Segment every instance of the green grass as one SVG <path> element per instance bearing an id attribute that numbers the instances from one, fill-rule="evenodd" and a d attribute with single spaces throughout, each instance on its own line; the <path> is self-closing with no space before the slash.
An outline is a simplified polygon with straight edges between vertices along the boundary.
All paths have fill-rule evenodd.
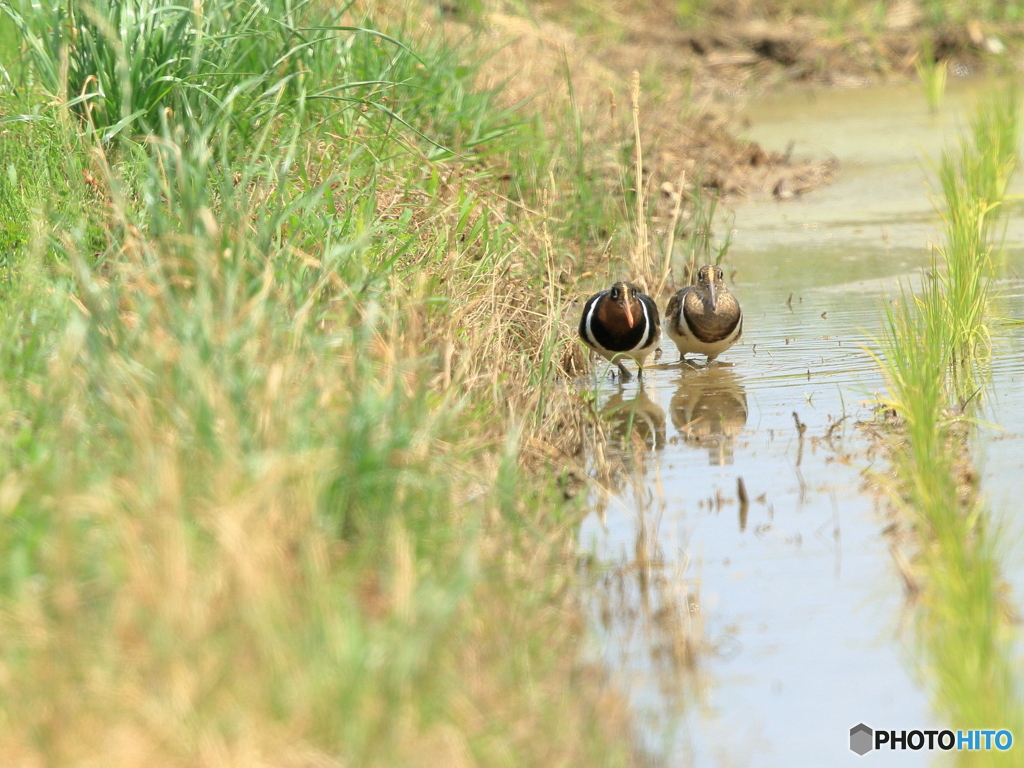
<path id="1" fill-rule="evenodd" d="M 1024 12 L 1019 4 L 1005 0 L 973 0 L 963 3 L 953 3 L 946 0 L 930 0 L 922 4 L 922 9 L 928 22 L 937 24 L 946 23 L 963 23 L 973 20 L 983 20 L 993 22 L 1016 22 L 1024 18 Z"/>
<path id="2" fill-rule="evenodd" d="M 577 399 L 557 384 L 560 363 L 576 346 L 559 322 L 567 298 L 558 279 L 569 247 L 525 214 L 515 218 L 489 181 L 510 158 L 542 168 L 523 148 L 530 137 L 492 93 L 475 88 L 471 41 L 416 37 L 405 17 L 376 22 L 309 4 L 256 6 L 205 2 L 203 16 L 158 0 L 125 0 L 96 6 L 4 4 L 26 38 L 21 56 L 3 63 L 17 90 L 0 93 L 6 133 L 0 148 L 0 209 L 5 219 L 0 314 L 0 765 L 212 765 L 626 765 L 633 757 L 623 705 L 580 654 L 573 530 L 582 510 L 563 501 L 554 456 L 578 448 Z M 524 179 L 521 194 L 543 199 L 543 191 Z"/>
<path id="3" fill-rule="evenodd" d="M 985 376 L 989 351 L 988 313 L 990 282 L 996 271 L 993 236 L 1008 183 L 1016 163 L 1019 134 L 1019 97 L 1013 87 L 980 103 L 969 133 L 955 149 L 945 152 L 939 167 L 946 241 L 939 249 L 923 291 L 886 307 L 886 321 L 879 362 L 888 382 L 889 398 L 886 402 L 903 420 L 891 453 L 897 476 L 891 493 L 904 512 L 918 542 L 914 571 L 921 588 L 915 610 L 924 676 L 944 717 L 953 728 L 1008 728 L 1015 733 L 1024 727 L 1024 711 L 1017 686 L 1012 610 L 1007 604 L 998 554 L 999 530 L 991 521 L 972 475 L 968 443 L 971 421 Z M 958 764 L 973 765 L 975 757 L 964 755 Z M 1021 764 L 1020 759 L 1006 754 L 1006 764 Z"/>
<path id="4" fill-rule="evenodd" d="M 944 284 L 941 296 L 942 309 L 949 323 L 947 343 L 951 364 L 958 372 L 953 380 L 958 394 L 965 398 L 978 387 L 973 372 L 984 368 L 989 340 L 986 314 L 989 303 L 989 282 L 997 265 L 993 255 L 997 226 L 1009 181 L 1016 167 L 1020 128 L 1019 94 L 1015 86 L 992 96 L 980 105 L 971 123 L 970 136 L 963 138 L 958 149 L 944 152 L 938 171 L 945 205 L 941 212 L 945 227 L 946 242 L 941 250 L 942 268 L 939 273 Z"/>
<path id="5" fill-rule="evenodd" d="M 948 71 L 948 61 L 937 59 L 934 54 L 933 46 L 930 38 L 924 37 L 915 65 L 915 69 L 924 87 L 926 98 L 931 112 L 937 112 L 944 98 Z"/>
<path id="6" fill-rule="evenodd" d="M 745 6 L 742 13 L 747 16 L 782 22 L 798 17 L 817 18 L 829 22 L 833 34 L 841 34 L 844 27 L 851 26 L 882 30 L 888 5 L 874 0 L 759 0 Z M 964 24 L 971 21 L 994 23 L 1021 21 L 1024 14 L 1019 4 L 1010 0 L 973 0 L 955 3 L 948 0 L 926 0 L 919 5 L 926 26 L 938 26 L 949 24 Z M 728 17 L 737 13 L 732 6 L 719 0 L 677 0 L 675 7 L 677 17 L 683 26 L 694 26 L 715 15 Z"/>
<path id="7" fill-rule="evenodd" d="M 34 237 L 42 236 L 40 231 L 33 232 L 33 224 L 43 220 L 55 222 L 62 229 L 78 230 L 98 248 L 100 243 L 100 218 L 94 210 L 98 197 L 96 190 L 85 181 L 90 170 L 83 145 L 76 136 L 59 128 L 52 120 L 42 118 L 33 120 L 16 120 L 3 124 L 4 141 L 0 142 L 0 296 L 9 286 L 18 265 L 16 254 L 30 246 Z M 16 105 L 8 98 L 2 102 L 7 109 Z"/>

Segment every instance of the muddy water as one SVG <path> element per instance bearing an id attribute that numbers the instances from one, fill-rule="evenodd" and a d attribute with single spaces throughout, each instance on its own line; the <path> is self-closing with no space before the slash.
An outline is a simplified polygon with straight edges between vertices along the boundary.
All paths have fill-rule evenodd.
<path id="1" fill-rule="evenodd" d="M 864 485 L 863 470 L 871 470 L 870 447 L 853 423 L 870 417 L 869 402 L 883 385 L 863 345 L 880 330 L 880 297 L 898 293 L 900 281 L 927 264 L 936 224 L 926 183 L 932 174 L 925 157 L 935 158 L 963 122 L 983 84 L 957 81 L 940 115 L 929 114 L 918 86 L 889 87 L 858 91 L 791 92 L 769 98 L 747 109 L 751 137 L 774 149 L 796 140 L 796 152 L 832 152 L 844 168 L 832 186 L 793 202 L 753 201 L 736 206 L 718 229 L 733 228 L 733 245 L 725 264 L 745 314 L 744 339 L 711 367 L 680 363 L 672 341 L 663 338 L 664 355 L 639 384 L 597 378 L 599 406 L 621 422 L 632 418 L 645 445 L 623 453 L 634 485 L 620 481 L 607 499 L 595 492 L 595 511 L 580 533 L 600 562 L 629 564 L 617 582 L 618 610 L 595 606 L 596 646 L 630 688 L 648 748 L 675 766 L 832 766 L 862 760 L 848 749 L 848 728 L 860 722 L 887 729 L 948 727 L 931 709 L 915 667 L 902 587 L 883 535 L 885 512 Z M 979 453 L 994 511 L 1011 519 L 1014 488 L 1006 479 L 1019 473 L 1024 455 L 1024 372 L 1017 359 L 1024 330 L 1004 333 L 993 364 L 992 418 L 1007 430 L 988 432 Z M 649 595 L 652 552 L 663 557 L 662 579 L 685 595 L 682 613 L 667 615 L 668 624 L 689 627 L 689 655 L 666 652 L 665 613 Z M 1015 278 L 1024 269 L 1022 216 L 1008 225 L 1009 263 L 1001 304 L 1006 314 L 1024 317 L 1024 289 Z M 934 760 L 926 751 L 891 756 L 902 766 L 925 765 Z M 741 511 L 737 483 L 741 477 L 750 503 Z M 1010 560 L 1011 577 L 1019 587 L 1020 567 Z M 637 546 L 639 532 L 653 540 Z"/>

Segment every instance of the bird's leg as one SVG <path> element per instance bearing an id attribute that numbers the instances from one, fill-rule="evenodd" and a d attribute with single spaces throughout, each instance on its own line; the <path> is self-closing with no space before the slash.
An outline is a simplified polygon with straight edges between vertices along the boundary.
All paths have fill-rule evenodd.
<path id="1" fill-rule="evenodd" d="M 623 382 L 628 381 L 632 379 L 632 374 L 627 370 L 621 362 L 615 362 L 621 373 L 621 378 Z"/>

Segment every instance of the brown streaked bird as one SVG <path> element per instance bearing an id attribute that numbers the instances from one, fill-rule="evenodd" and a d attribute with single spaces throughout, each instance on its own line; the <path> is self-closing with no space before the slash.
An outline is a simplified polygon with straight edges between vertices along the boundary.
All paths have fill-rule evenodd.
<path id="1" fill-rule="evenodd" d="M 712 265 L 704 265 L 698 270 L 696 284 L 679 291 L 670 300 L 666 312 L 666 331 L 679 350 L 681 361 L 687 353 L 705 354 L 709 363 L 741 338 L 743 318 L 739 303 L 724 284 L 722 268 Z"/>
<path id="2" fill-rule="evenodd" d="M 624 381 L 630 379 L 632 374 L 623 366 L 622 357 L 632 358 L 638 365 L 642 376 L 644 360 L 656 347 L 660 337 L 660 320 L 657 305 L 649 296 L 640 292 L 633 284 L 626 282 L 617 282 L 609 289 L 591 296 L 585 304 L 579 327 L 579 337 L 599 354 L 617 365 Z"/>

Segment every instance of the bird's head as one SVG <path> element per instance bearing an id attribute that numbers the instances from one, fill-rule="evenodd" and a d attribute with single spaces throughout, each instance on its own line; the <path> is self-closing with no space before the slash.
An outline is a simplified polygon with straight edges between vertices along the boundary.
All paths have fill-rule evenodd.
<path id="1" fill-rule="evenodd" d="M 697 287 L 704 293 L 710 297 L 710 305 L 713 312 L 717 307 L 718 296 L 727 291 L 724 282 L 724 275 L 723 271 L 720 267 L 708 264 L 700 267 L 697 274 Z"/>
<path id="2" fill-rule="evenodd" d="M 638 320 L 642 318 L 642 310 L 637 295 L 637 289 L 633 284 L 626 282 L 616 282 L 610 290 L 609 298 L 614 308 L 623 315 L 629 328 L 633 327 Z"/>

